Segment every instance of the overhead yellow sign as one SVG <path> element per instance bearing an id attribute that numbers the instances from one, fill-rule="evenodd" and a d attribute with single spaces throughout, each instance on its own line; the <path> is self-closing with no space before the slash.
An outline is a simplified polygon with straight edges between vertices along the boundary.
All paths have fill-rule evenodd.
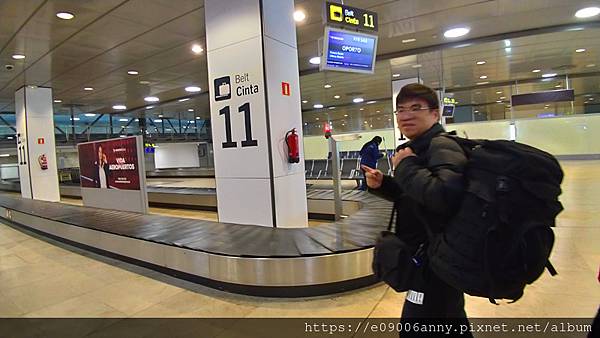
<path id="1" fill-rule="evenodd" d="M 347 6 L 341 4 L 326 2 L 327 24 L 340 25 L 348 28 L 349 27 L 355 29 L 369 31 L 378 31 L 378 22 L 377 13 L 370 11 L 358 8 Z"/>

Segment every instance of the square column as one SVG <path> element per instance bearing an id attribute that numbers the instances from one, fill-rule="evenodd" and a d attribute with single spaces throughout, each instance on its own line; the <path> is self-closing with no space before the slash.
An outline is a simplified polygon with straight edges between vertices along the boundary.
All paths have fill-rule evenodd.
<path id="1" fill-rule="evenodd" d="M 294 0 L 206 0 L 205 5 L 207 51 L 210 91 L 211 120 L 213 139 L 219 221 L 224 222 L 280 227 L 307 227 L 307 209 L 302 142 L 302 125 L 295 25 L 293 18 Z M 299 137 L 300 163 L 288 163 L 285 134 L 294 127 Z"/>
<path id="2" fill-rule="evenodd" d="M 15 92 L 15 106 L 19 171 L 20 183 L 22 197 L 27 198 L 56 202 L 60 201 L 59 183 L 57 169 L 52 99 L 52 88 L 29 86 L 24 86 Z"/>

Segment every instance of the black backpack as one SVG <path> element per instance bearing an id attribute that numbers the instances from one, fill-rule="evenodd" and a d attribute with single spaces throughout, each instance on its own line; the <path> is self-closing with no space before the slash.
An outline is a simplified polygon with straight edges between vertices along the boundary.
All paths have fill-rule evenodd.
<path id="1" fill-rule="evenodd" d="M 514 302 L 522 296 L 525 286 L 534 282 L 547 267 L 553 276 L 557 273 L 548 261 L 554 241 L 553 228 L 556 216 L 563 210 L 559 198 L 563 173 L 557 160 L 551 155 L 538 149 L 512 141 L 502 140 L 470 140 L 446 134 L 441 137 L 448 137 L 456 141 L 466 153 L 468 161 L 465 171 L 467 188 L 462 202 L 454 217 L 445 225 L 442 233 L 431 235 L 428 251 L 430 267 L 440 278 L 457 289 L 473 296 L 485 297 L 495 304 L 495 299 L 509 299 Z"/>

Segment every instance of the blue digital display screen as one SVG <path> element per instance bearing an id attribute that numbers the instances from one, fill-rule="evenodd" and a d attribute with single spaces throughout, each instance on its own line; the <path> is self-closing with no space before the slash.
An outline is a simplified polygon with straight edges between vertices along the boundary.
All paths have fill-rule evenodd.
<path id="1" fill-rule="evenodd" d="M 374 66 L 377 43 L 377 36 L 357 33 L 341 30 L 336 30 L 329 28 L 326 31 L 325 63 L 322 68 L 332 70 L 372 73 L 374 70 Z"/>

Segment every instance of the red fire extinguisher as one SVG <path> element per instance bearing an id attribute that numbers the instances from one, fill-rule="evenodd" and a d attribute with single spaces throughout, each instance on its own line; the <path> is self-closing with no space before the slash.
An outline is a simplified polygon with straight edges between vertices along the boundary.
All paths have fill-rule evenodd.
<path id="1" fill-rule="evenodd" d="M 291 163 L 299 163 L 300 160 L 299 155 L 299 142 L 298 144 L 299 139 L 295 128 L 293 128 L 293 129 L 287 132 L 285 136 L 285 140 L 288 150 L 288 162 Z"/>
<path id="2" fill-rule="evenodd" d="M 48 163 L 47 158 L 45 154 L 41 154 L 38 158 L 38 161 L 41 169 L 43 170 L 47 170 L 48 168 Z"/>

